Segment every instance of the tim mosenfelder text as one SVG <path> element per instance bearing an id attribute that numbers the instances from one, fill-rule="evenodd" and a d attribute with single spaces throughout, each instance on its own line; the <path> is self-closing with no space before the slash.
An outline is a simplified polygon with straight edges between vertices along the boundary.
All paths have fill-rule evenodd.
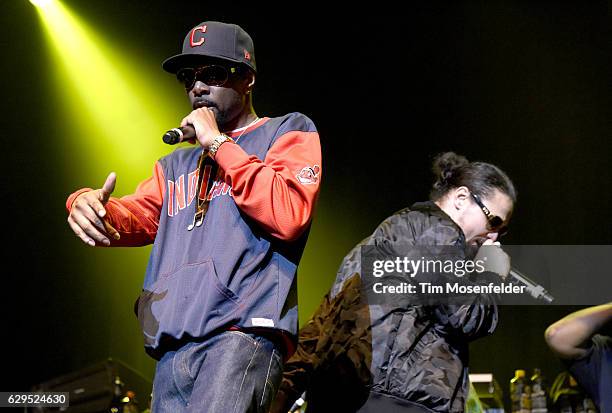
<path id="1" fill-rule="evenodd" d="M 482 260 L 440 259 L 433 259 L 422 257 L 416 260 L 408 257 L 396 257 L 392 259 L 376 260 L 372 262 L 372 275 L 377 278 L 392 274 L 400 274 L 414 278 L 418 275 L 435 275 L 439 281 L 441 274 L 445 280 L 451 276 L 461 279 L 466 275 L 474 273 L 482 273 L 486 271 L 485 263 L 486 257 Z M 382 282 L 377 282 L 372 285 L 373 292 L 377 294 L 456 294 L 460 295 L 471 294 L 524 294 L 527 287 L 506 283 L 470 284 L 463 281 L 438 283 L 426 282 L 412 282 L 402 282 L 398 284 L 386 285 Z"/>

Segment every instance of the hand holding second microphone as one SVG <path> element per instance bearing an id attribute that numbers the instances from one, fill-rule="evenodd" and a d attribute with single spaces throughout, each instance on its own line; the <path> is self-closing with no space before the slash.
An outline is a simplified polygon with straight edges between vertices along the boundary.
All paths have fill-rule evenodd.
<path id="1" fill-rule="evenodd" d="M 479 260 L 483 262 L 485 270 L 491 272 L 498 274 L 504 281 L 510 272 L 510 257 L 502 250 L 500 242 L 494 242 L 490 239 L 487 239 L 480 248 L 474 259 L 475 261 Z"/>

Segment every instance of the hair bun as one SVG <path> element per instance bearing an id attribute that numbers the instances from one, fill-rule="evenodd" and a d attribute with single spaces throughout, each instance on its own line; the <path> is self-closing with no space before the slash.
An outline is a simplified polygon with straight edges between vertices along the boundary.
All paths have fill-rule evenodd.
<path id="1" fill-rule="evenodd" d="M 434 159 L 432 170 L 437 179 L 436 184 L 440 184 L 449 179 L 457 169 L 469 165 L 469 161 L 465 157 L 452 152 L 439 153 Z"/>
<path id="2" fill-rule="evenodd" d="M 510 198 L 513 204 L 516 202 L 516 190 L 512 182 L 504 172 L 496 166 L 485 162 L 469 162 L 467 158 L 452 152 L 439 153 L 434 159 L 432 167 L 436 180 L 430 192 L 430 200 L 436 201 L 447 195 L 451 189 L 458 188 L 463 186 L 468 188 L 471 193 L 484 197 L 491 195 L 493 191 L 498 190 Z"/>

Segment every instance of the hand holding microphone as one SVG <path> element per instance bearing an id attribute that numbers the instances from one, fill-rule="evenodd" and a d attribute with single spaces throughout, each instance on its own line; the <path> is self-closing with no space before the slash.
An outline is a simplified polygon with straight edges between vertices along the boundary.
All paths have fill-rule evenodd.
<path id="1" fill-rule="evenodd" d="M 474 260 L 482 262 L 486 271 L 496 273 L 504 280 L 506 279 L 510 271 L 510 257 L 502 250 L 500 242 L 494 242 L 490 239 L 487 239 L 480 248 Z"/>
<path id="2" fill-rule="evenodd" d="M 209 107 L 201 107 L 193 111 L 183 119 L 179 128 L 175 128 L 165 133 L 162 138 L 165 143 L 173 145 L 182 142 L 197 139 L 201 146 L 207 151 L 214 140 L 220 133 L 216 120 L 215 113 L 213 109 Z"/>

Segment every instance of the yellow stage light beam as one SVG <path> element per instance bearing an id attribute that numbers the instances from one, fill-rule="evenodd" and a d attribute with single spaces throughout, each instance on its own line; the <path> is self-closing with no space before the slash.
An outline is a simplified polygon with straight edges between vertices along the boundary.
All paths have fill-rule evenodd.
<path id="1" fill-rule="evenodd" d="M 55 0 L 30 0 L 31 3 L 37 7 L 41 7 L 42 8 L 50 6 L 54 1 Z"/>
<path id="2" fill-rule="evenodd" d="M 133 192 L 138 182 L 150 176 L 156 160 L 173 149 L 161 142 L 163 132 L 175 126 L 190 110 L 184 90 L 171 76 L 162 71 L 159 61 L 148 56 L 146 46 L 130 44 L 131 38 L 112 44 L 101 34 L 113 29 L 94 30 L 58 0 L 30 0 L 37 6 L 36 10 L 44 29 L 44 39 L 49 44 L 50 56 L 41 56 L 38 68 L 41 76 L 48 76 L 51 92 L 34 110 L 44 111 L 48 129 L 47 136 L 35 138 L 52 142 L 57 150 L 48 154 L 57 163 L 57 169 L 49 173 L 49 184 L 62 180 L 67 192 L 82 187 L 99 188 L 110 171 L 117 172 L 118 179 L 114 197 Z M 114 335 L 123 338 L 108 344 L 106 351 L 120 358 L 136 361 L 135 367 L 152 375 L 154 365 L 143 356 L 141 338 L 130 317 L 126 317 L 132 307 L 134 296 L 141 289 L 143 269 L 151 248 L 90 249 L 84 247 L 70 252 L 70 265 L 82 271 L 84 276 L 81 284 L 71 286 L 77 295 L 80 288 L 99 288 L 106 309 L 104 317 L 89 321 L 108 328 L 110 323 Z M 113 39 L 121 38 L 113 31 Z"/>
<path id="3" fill-rule="evenodd" d="M 126 47 L 122 45 L 118 53 L 104 39 L 89 28 L 58 0 L 31 0 L 37 4 L 40 18 L 44 25 L 56 64 L 49 66 L 55 69 L 57 97 L 62 99 L 67 110 L 69 129 L 63 124 L 61 129 L 71 131 L 61 144 L 69 148 L 74 170 L 94 172 L 82 174 L 99 177 L 112 169 L 118 172 L 118 182 L 127 191 L 133 189 L 136 183 L 150 173 L 155 160 L 170 150 L 161 143 L 161 134 L 179 121 L 183 113 L 189 110 L 181 90 L 169 76 L 161 71 L 159 63 L 153 64 L 141 60 L 136 63 Z"/>

